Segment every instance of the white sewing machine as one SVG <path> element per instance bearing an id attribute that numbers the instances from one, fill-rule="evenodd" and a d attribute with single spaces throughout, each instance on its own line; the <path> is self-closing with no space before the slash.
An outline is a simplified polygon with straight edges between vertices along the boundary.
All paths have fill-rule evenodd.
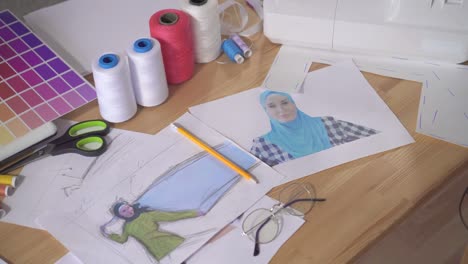
<path id="1" fill-rule="evenodd" d="M 419 59 L 457 63 L 468 61 L 468 0 L 264 0 L 264 34 L 273 42 L 277 43 L 355 53 L 361 53 L 407 59 Z"/>

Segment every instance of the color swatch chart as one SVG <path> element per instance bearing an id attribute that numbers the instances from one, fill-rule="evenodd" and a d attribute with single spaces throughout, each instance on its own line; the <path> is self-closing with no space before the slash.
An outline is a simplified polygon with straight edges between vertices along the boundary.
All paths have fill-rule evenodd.
<path id="1" fill-rule="evenodd" d="M 82 77 L 76 72 L 8 10 L 0 11 L 0 147 L 9 143 L 15 139 L 22 136 L 41 125 L 57 118 L 95 99 L 96 95 L 95 89 Z"/>

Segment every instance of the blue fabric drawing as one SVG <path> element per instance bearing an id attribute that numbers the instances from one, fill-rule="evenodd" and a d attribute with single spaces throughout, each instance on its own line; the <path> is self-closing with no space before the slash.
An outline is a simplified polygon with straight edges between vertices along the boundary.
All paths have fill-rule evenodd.
<path id="1" fill-rule="evenodd" d="M 143 207 L 147 207 L 151 210 L 166 211 L 174 211 L 197 210 L 203 213 L 207 213 L 216 203 L 240 178 L 238 174 L 216 159 L 207 153 L 204 152 L 176 166 L 159 178 L 151 185 L 148 188 L 141 197 L 137 199 L 134 203 L 138 203 Z M 230 143 L 226 143 L 216 148 L 217 151 L 244 169 L 248 169 L 254 165 L 256 161 L 254 158 Z"/>

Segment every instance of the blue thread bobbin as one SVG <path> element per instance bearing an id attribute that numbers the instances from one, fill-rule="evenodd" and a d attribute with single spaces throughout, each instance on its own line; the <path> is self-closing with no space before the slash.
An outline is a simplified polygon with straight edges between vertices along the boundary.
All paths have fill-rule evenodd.
<path id="1" fill-rule="evenodd" d="M 118 64 L 119 60 L 119 58 L 117 55 L 109 53 L 110 54 L 105 54 L 100 57 L 98 63 L 99 67 L 103 68 L 104 69 L 110 69 L 114 67 Z"/>
<path id="2" fill-rule="evenodd" d="M 143 38 L 139 39 L 134 42 L 133 49 L 136 52 L 141 53 L 145 53 L 149 51 L 153 48 L 153 43 L 150 39 L 146 38 Z"/>
<path id="3" fill-rule="evenodd" d="M 222 48 L 224 52 L 229 58 L 232 61 L 238 64 L 242 64 L 244 61 L 244 59 L 242 55 L 240 54 L 244 53 L 242 51 L 235 43 L 232 39 L 225 39 L 222 44 Z"/>

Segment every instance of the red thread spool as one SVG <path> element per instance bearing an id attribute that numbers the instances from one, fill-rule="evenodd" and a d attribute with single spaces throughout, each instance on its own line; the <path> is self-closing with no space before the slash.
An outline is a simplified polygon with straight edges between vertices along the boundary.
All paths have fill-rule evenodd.
<path id="1" fill-rule="evenodd" d="M 8 185 L 6 185 L 0 184 L 0 197 L 4 197 L 11 196 L 11 195 L 13 191 L 12 187 Z"/>
<path id="2" fill-rule="evenodd" d="M 151 36 L 160 42 L 163 59 L 167 80 L 169 84 L 179 84 L 188 80 L 193 76 L 195 64 L 193 42 L 193 35 L 190 22 L 190 17 L 185 12 L 174 9 L 166 9 L 157 12 L 151 16 L 149 23 Z"/>

